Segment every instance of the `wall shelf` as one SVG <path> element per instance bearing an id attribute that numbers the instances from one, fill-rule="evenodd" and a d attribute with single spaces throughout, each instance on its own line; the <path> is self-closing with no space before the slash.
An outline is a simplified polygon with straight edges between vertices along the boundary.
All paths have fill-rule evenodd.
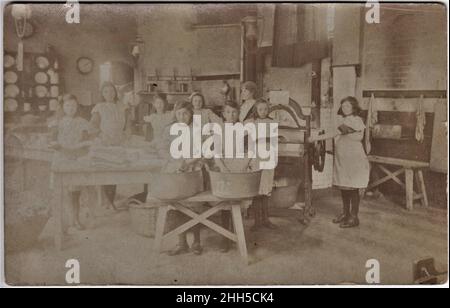
<path id="1" fill-rule="evenodd" d="M 422 94 L 424 98 L 446 98 L 447 96 L 446 90 L 363 90 L 363 97 L 369 97 L 373 94 L 375 98 L 419 98 Z"/>
<path id="2" fill-rule="evenodd" d="M 153 95 L 160 94 L 171 95 L 175 95 L 188 96 L 192 94 L 189 92 L 163 92 L 165 91 L 159 92 L 139 91 L 138 94 L 141 95 Z"/>

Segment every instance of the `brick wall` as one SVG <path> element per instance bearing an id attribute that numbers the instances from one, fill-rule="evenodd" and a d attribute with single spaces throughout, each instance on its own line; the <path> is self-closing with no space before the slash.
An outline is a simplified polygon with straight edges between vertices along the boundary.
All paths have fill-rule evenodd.
<path id="1" fill-rule="evenodd" d="M 364 23 L 363 65 L 364 89 L 445 89 L 447 81 L 446 76 L 446 24 L 445 7 L 441 5 L 390 5 L 380 5 L 380 24 L 370 24 Z"/>

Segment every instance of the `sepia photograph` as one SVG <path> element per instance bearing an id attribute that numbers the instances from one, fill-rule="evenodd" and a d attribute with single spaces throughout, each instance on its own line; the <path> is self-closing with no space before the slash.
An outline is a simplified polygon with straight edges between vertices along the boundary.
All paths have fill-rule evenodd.
<path id="1" fill-rule="evenodd" d="M 139 286 L 151 287 L 326 286 L 448 286 L 448 3 L 440 2 L 232 2 L 86 2 L 73 0 L 58 2 L 2 2 L 2 138 L 1 255 L 2 267 L 0 287 L 62 286 L 67 287 Z M 178 292 L 173 303 L 256 302 L 277 302 L 272 293 L 246 293 L 248 297 L 197 295 Z"/>

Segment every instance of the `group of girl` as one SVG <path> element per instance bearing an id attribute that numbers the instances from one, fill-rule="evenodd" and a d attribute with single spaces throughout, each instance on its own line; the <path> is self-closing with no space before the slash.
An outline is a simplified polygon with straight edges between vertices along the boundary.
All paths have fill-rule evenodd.
<path id="1" fill-rule="evenodd" d="M 205 99 L 201 93 L 195 92 L 191 95 L 189 101 L 178 102 L 174 107 L 173 111 L 166 111 L 164 107 L 167 103 L 164 96 L 156 96 L 152 103 L 156 112 L 146 118 L 153 128 L 153 138 L 152 145 L 158 148 L 160 152 L 166 153 L 168 159 L 171 160 L 169 153 L 170 144 L 175 136 L 170 136 L 170 124 L 176 122 L 185 124 L 192 128 L 194 115 L 200 115 L 202 128 L 206 123 L 216 123 L 222 125 L 229 123 L 233 124 L 241 122 L 269 123 L 273 121 L 269 116 L 269 103 L 262 99 L 256 99 L 256 84 L 252 82 L 245 82 L 242 88 L 242 94 L 243 104 L 239 105 L 236 101 L 227 101 L 222 108 L 221 117 L 214 113 L 211 109 L 205 108 Z M 269 221 L 268 205 L 269 207 L 268 197 L 272 191 L 274 174 L 273 170 L 263 170 L 260 187 L 260 195 L 253 200 L 251 210 L 254 214 L 255 222 L 251 230 L 256 230 L 262 227 L 272 228 L 277 227 Z M 211 162 L 203 161 L 204 164 L 215 165 L 221 172 L 239 172 L 254 171 L 258 169 L 256 161 L 237 159 L 216 159 Z M 198 255 L 202 253 L 202 247 L 200 241 L 200 229 L 197 225 L 191 229 L 194 239 L 190 249 L 187 240 L 187 231 L 179 236 L 178 243 L 175 248 L 169 251 L 169 255 L 177 255 L 191 251 Z M 164 172 L 182 172 L 190 169 L 187 167 L 200 162 L 196 159 L 177 159 L 166 165 Z M 187 217 L 175 211 L 169 219 L 169 225 L 177 226 L 184 222 Z M 223 211 L 222 216 L 222 223 L 224 228 L 231 229 L 231 220 L 228 211 Z M 230 240 L 224 239 L 221 246 L 222 253 L 228 251 L 230 244 Z M 192 208 L 205 206 L 202 204 L 194 205 L 190 204 Z M 170 171 L 166 167 L 170 165 Z"/>
<path id="2" fill-rule="evenodd" d="M 78 103 L 76 96 L 68 94 L 63 97 L 63 115 L 50 125 L 53 133 L 51 145 L 56 151 L 58 159 L 72 159 L 85 154 L 88 147 L 96 142 L 106 146 L 121 145 L 131 132 L 130 113 L 127 105 L 120 102 L 115 86 L 111 83 L 104 83 L 101 88 L 102 101 L 95 105 L 91 112 L 91 118 L 89 122 L 77 115 Z M 364 132 L 364 123 L 358 115 L 360 110 L 357 100 L 353 97 L 347 97 L 341 101 L 339 112 L 337 130 L 323 135 L 311 137 L 309 142 L 337 137 L 335 149 L 335 157 L 333 175 L 333 184 L 342 190 L 343 213 L 332 221 L 344 228 L 359 226 L 358 214 L 360 198 L 358 189 L 367 187 L 369 176 L 369 164 L 361 142 Z M 153 136 L 151 146 L 156 148 L 170 160 L 169 150 L 171 137 L 169 133 L 171 123 L 177 122 L 192 126 L 194 115 L 201 115 L 202 125 L 209 123 L 232 123 L 253 121 L 259 123 L 269 123 L 275 121 L 269 117 L 269 103 L 265 100 L 256 98 L 257 88 L 255 82 L 244 82 L 241 91 L 242 103 L 228 102 L 223 106 L 221 116 L 216 115 L 211 109 L 205 108 L 205 99 L 199 91 L 192 94 L 189 101 L 178 102 L 172 111 L 167 110 L 167 101 L 163 95 L 156 96 L 152 103 L 155 112 L 144 119 L 152 126 Z M 253 200 L 251 211 L 254 215 L 254 225 L 251 230 L 257 230 L 262 227 L 277 228 L 269 219 L 268 206 L 274 178 L 273 170 L 263 170 L 260 188 L 260 195 Z M 79 229 L 84 228 L 79 219 L 80 195 L 80 187 L 71 187 L 70 192 L 73 212 L 72 216 L 72 225 Z M 169 252 L 170 256 L 188 252 L 189 248 L 185 233 L 179 236 L 178 245 Z M 114 207 L 116 185 L 107 185 L 102 187 L 109 206 Z M 195 235 L 191 250 L 196 254 L 201 254 L 200 231 L 198 226 L 191 229 Z M 185 170 L 186 166 L 199 163 L 198 160 L 184 160 L 175 164 L 175 173 Z M 225 168 L 223 159 L 216 164 L 223 172 L 232 169 L 233 163 L 228 162 Z M 223 213 L 222 222 L 225 228 L 231 228 L 229 213 Z M 220 250 L 228 252 L 230 241 L 225 239 Z M 173 218 L 174 223 L 180 224 L 181 218 Z"/>
<path id="3" fill-rule="evenodd" d="M 111 82 L 105 82 L 101 88 L 101 101 L 95 105 L 91 112 L 91 117 L 90 121 L 85 120 L 80 114 L 80 105 L 75 95 L 69 94 L 64 95 L 62 99 L 62 107 L 59 111 L 54 119 L 49 123 L 49 127 L 51 134 L 50 147 L 56 150 L 54 158 L 54 162 L 65 160 L 73 160 L 87 154 L 89 146 L 96 144 L 107 146 L 115 146 L 123 143 L 131 133 L 131 129 L 130 114 L 127 105 L 120 102 L 116 88 Z M 71 220 L 69 226 L 78 229 L 84 229 L 83 225 L 80 221 L 80 203 L 81 187 L 73 186 L 69 188 L 71 204 L 69 208 L 72 212 L 70 216 Z M 116 193 L 116 185 L 106 185 L 102 187 L 102 193 L 106 196 L 107 208 L 115 208 L 114 200 Z"/>

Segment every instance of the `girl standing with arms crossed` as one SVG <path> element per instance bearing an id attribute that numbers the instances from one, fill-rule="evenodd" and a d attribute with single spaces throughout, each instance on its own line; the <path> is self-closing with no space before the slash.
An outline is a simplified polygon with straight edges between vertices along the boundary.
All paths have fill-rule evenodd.
<path id="1" fill-rule="evenodd" d="M 359 190 L 367 187 L 369 180 L 369 163 L 362 143 L 365 126 L 362 119 L 359 115 L 360 111 L 359 103 L 355 97 L 350 96 L 343 99 L 338 113 L 337 120 L 336 131 L 317 136 L 310 137 L 309 141 L 312 142 L 336 137 L 335 142 L 335 148 L 333 176 L 333 185 L 340 189 L 343 203 L 343 212 L 332 221 L 337 224 L 342 228 L 349 228 L 359 226 L 359 221 L 358 216 L 360 199 Z"/>

